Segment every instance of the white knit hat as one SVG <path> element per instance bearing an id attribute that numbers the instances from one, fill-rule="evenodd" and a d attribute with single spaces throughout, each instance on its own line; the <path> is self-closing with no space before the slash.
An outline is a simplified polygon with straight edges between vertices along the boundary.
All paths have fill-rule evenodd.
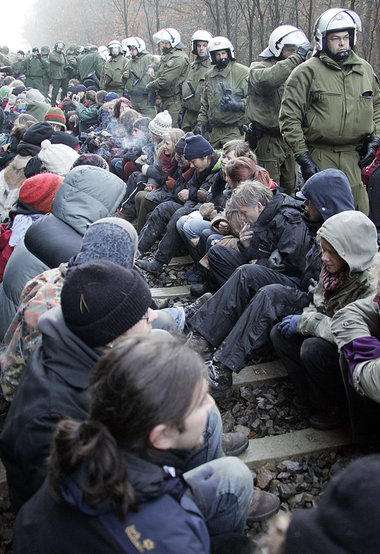
<path id="1" fill-rule="evenodd" d="M 45 101 L 45 97 L 42 94 L 38 89 L 34 89 L 32 88 L 26 92 L 26 97 L 27 103 L 29 103 L 33 101 L 43 102 Z"/>
<path id="2" fill-rule="evenodd" d="M 148 127 L 151 132 L 158 136 L 163 137 L 172 127 L 172 118 L 168 111 L 164 109 L 164 111 L 157 114 L 149 123 Z"/>
<path id="3" fill-rule="evenodd" d="M 42 162 L 47 170 L 58 175 L 65 176 L 69 172 L 79 155 L 74 149 L 64 144 L 53 144 L 47 139 L 41 143 L 41 150 L 38 155 L 38 157 Z"/>

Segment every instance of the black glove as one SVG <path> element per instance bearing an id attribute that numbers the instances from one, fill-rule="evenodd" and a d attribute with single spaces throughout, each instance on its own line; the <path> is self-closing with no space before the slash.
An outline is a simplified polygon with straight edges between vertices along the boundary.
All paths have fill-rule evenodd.
<path id="1" fill-rule="evenodd" d="M 196 128 L 195 130 L 195 134 L 198 135 L 202 135 L 203 137 L 204 133 L 204 126 L 203 124 L 199 124 Z"/>
<path id="2" fill-rule="evenodd" d="M 310 43 L 308 42 L 302 43 L 304 44 L 299 45 L 296 53 L 300 56 L 303 61 L 305 61 L 308 54 L 312 49 L 312 47 Z"/>
<path id="3" fill-rule="evenodd" d="M 358 164 L 361 169 L 370 165 L 374 159 L 378 148 L 380 147 L 380 138 L 374 135 L 368 135 L 364 140 L 362 146 L 358 146 L 355 150 L 359 153 L 360 157 Z"/>
<path id="4" fill-rule="evenodd" d="M 279 271 L 280 272 L 284 272 L 285 268 L 285 264 L 282 262 L 282 258 L 280 253 L 278 249 L 277 249 L 273 251 L 268 259 L 267 267 L 273 270 Z"/>
<path id="5" fill-rule="evenodd" d="M 320 170 L 319 168 L 312 159 L 309 152 L 305 152 L 296 157 L 296 162 L 300 165 L 303 178 L 305 182 L 314 174 L 319 172 Z"/>
<path id="6" fill-rule="evenodd" d="M 177 123 L 178 121 L 178 127 L 181 128 L 185 113 L 185 109 L 181 110 L 178 114 L 178 118 Z"/>
<path id="7" fill-rule="evenodd" d="M 220 103 L 220 107 L 222 111 L 228 111 L 235 112 L 244 111 L 244 106 L 243 102 L 235 100 L 232 96 L 228 95 L 224 95 L 221 100 Z"/>

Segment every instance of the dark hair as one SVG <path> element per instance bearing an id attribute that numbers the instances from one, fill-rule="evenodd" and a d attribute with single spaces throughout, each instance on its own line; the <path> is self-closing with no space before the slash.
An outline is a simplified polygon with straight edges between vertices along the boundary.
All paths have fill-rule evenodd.
<path id="1" fill-rule="evenodd" d="M 122 97 L 121 97 L 117 99 L 113 107 L 113 116 L 118 119 L 120 118 L 121 110 L 121 104 L 126 104 L 130 109 L 130 104 L 128 100 L 126 98 Z"/>
<path id="2" fill-rule="evenodd" d="M 15 136 L 18 141 L 22 140 L 24 134 L 28 128 L 37 123 L 37 119 L 33 116 L 29 114 L 21 114 L 16 120 L 12 128 L 11 133 L 12 136 Z"/>
<path id="3" fill-rule="evenodd" d="M 85 94 L 85 98 L 89 101 L 93 103 L 93 104 L 96 103 L 96 95 L 95 91 L 91 90 L 87 90 Z"/>
<path id="4" fill-rule="evenodd" d="M 89 484 L 83 489 L 88 505 L 99 507 L 111 502 L 119 516 L 123 518 L 128 509 L 136 509 L 136 499 L 132 486 L 128 483 L 126 462 L 120 447 L 148 460 L 154 449 L 149 440 L 150 431 L 158 424 L 172 425 L 182 431 L 184 420 L 192 406 L 197 385 L 205 374 L 205 368 L 201 359 L 195 352 L 175 339 L 168 340 L 139 337 L 127 339 L 100 359 L 93 369 L 90 381 L 90 405 L 88 419 L 82 423 L 64 419 L 58 424 L 49 460 L 49 484 L 56 496 L 60 497 L 59 486 L 63 478 L 71 473 L 83 462 L 86 466 Z"/>
<path id="5" fill-rule="evenodd" d="M 105 90 L 100 90 L 96 92 L 96 102 L 99 106 L 103 105 L 105 101 L 105 97 L 107 93 Z"/>

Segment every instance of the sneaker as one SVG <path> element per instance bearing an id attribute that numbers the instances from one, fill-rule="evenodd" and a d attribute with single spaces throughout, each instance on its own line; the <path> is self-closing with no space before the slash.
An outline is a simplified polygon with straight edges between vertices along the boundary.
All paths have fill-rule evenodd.
<path id="1" fill-rule="evenodd" d="M 222 438 L 222 447 L 223 451 L 226 456 L 238 456 L 247 449 L 249 442 L 248 437 L 242 433 L 234 432 L 232 433 L 223 433 Z"/>
<path id="2" fill-rule="evenodd" d="M 227 398 L 232 395 L 232 371 L 219 362 L 212 360 L 206 362 L 208 370 L 209 391 L 215 400 L 219 400 Z"/>
<path id="3" fill-rule="evenodd" d="M 136 265 L 140 268 L 156 276 L 160 275 L 163 269 L 163 264 L 155 259 L 156 258 L 150 258 L 148 259 L 140 259 L 135 262 Z"/>
<path id="4" fill-rule="evenodd" d="M 321 412 L 316 413 L 310 416 L 309 421 L 311 427 L 321 430 L 331 430 L 343 426 L 347 419 L 344 413 L 336 408 L 334 408 L 327 411 Z"/>
<path id="5" fill-rule="evenodd" d="M 250 508 L 247 519 L 247 523 L 251 523 L 263 521 L 267 519 L 273 515 L 279 510 L 280 504 L 280 499 L 276 496 L 274 494 L 263 491 L 259 489 L 254 489 Z"/>
<path id="6" fill-rule="evenodd" d="M 199 333 L 195 330 L 188 332 L 186 339 L 186 344 L 191 348 L 200 354 L 205 361 L 211 360 L 214 352 L 214 347 Z"/>
<path id="7" fill-rule="evenodd" d="M 191 318 L 203 305 L 212 295 L 212 293 L 208 292 L 204 294 L 191 304 L 185 307 L 184 309 L 186 321 L 187 324 Z"/>

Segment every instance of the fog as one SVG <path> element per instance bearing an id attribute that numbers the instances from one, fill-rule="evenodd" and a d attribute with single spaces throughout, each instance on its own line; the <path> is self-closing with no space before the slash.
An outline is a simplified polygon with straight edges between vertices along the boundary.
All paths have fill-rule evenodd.
<path id="1" fill-rule="evenodd" d="M 13 2 L 4 2 L 1 7 L 0 45 L 7 45 L 11 51 L 15 52 L 19 49 L 30 50 L 31 46 L 27 40 L 26 41 L 23 35 L 23 28 L 24 22 L 28 19 L 30 12 L 30 8 L 35 4 L 36 0 L 19 0 L 14 5 Z M 52 10 L 54 9 L 52 3 Z"/>

